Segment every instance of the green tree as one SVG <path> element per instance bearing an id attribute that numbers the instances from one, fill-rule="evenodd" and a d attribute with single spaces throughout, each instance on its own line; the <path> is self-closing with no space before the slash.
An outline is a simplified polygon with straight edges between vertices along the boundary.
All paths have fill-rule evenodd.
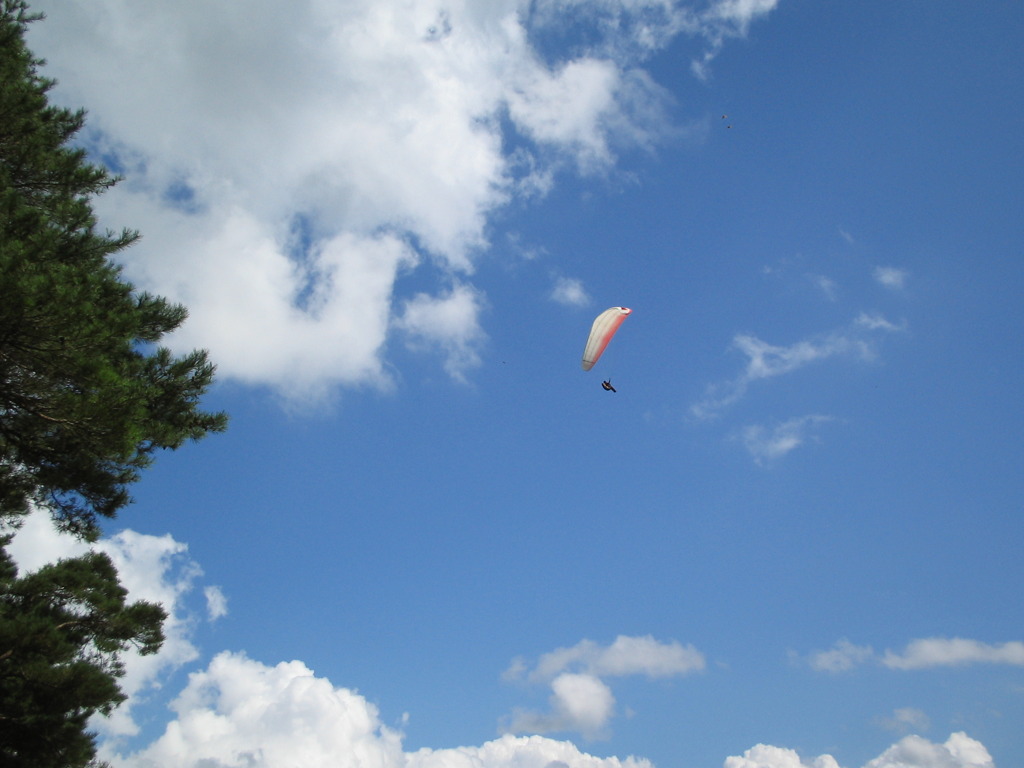
<path id="1" fill-rule="evenodd" d="M 87 719 L 95 713 L 108 713 L 125 698 L 117 685 L 125 650 L 154 653 L 162 643 L 163 608 L 142 602 L 129 605 L 109 557 L 94 553 L 19 576 L 6 549 L 10 530 L 31 509 L 47 509 L 61 528 L 90 541 L 98 538 L 100 519 L 112 517 L 131 500 L 127 490 L 160 449 L 173 449 L 226 427 L 226 415 L 202 411 L 198 402 L 212 382 L 214 368 L 203 350 L 176 357 L 158 343 L 185 320 L 186 310 L 159 297 L 135 291 L 110 258 L 137 240 L 136 232 L 99 232 L 90 201 L 117 181 L 70 144 L 84 123 L 84 113 L 50 106 L 47 95 L 54 82 L 42 77 L 24 39 L 27 25 L 41 17 L 30 14 L 25 0 L 0 0 L 0 527 L 0 593 L 0 766 L 86 766 L 95 758 L 94 738 L 87 730 Z"/>
<path id="2" fill-rule="evenodd" d="M 198 400 L 212 381 L 214 369 L 203 350 L 177 358 L 155 342 L 185 321 L 186 309 L 149 294 L 135 292 L 109 258 L 135 241 L 136 232 L 99 233 L 89 199 L 116 183 L 104 168 L 87 163 L 84 151 L 68 145 L 84 123 L 84 114 L 48 105 L 47 93 L 54 83 L 37 74 L 37 61 L 24 44 L 24 27 L 36 18 L 29 15 L 24 0 L 0 0 L 0 341 L 0 512 L 6 517 L 26 512 L 32 504 L 48 507 L 64 528 L 92 540 L 98 535 L 98 517 L 111 517 L 131 500 L 127 490 L 159 449 L 172 448 L 226 427 L 225 415 L 201 411 Z"/>
<path id="3" fill-rule="evenodd" d="M 89 717 L 98 712 L 108 714 L 126 698 L 115 681 L 124 673 L 121 653 L 133 647 L 143 655 L 157 652 L 163 640 L 162 624 L 167 615 L 161 606 L 144 602 L 126 603 L 126 590 L 119 584 L 113 563 L 107 555 L 96 552 L 51 564 L 18 579 L 11 557 L 0 547 L 0 755 L 0 765 L 16 767 L 88 766 L 95 756 L 95 736 L 86 729 Z"/>

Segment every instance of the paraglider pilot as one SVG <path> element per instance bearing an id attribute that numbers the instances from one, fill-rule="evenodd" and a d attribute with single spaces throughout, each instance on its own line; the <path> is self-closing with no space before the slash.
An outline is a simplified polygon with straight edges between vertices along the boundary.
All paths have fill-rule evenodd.
<path id="1" fill-rule="evenodd" d="M 601 383 L 602 388 L 606 391 L 616 392 L 615 388 L 611 384 L 610 379 Z"/>

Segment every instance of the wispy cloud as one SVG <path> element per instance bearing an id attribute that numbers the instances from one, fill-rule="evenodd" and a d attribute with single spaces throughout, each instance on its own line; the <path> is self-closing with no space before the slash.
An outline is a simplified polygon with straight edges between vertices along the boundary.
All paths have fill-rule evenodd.
<path id="1" fill-rule="evenodd" d="M 1024 666 L 1024 642 L 1016 641 L 993 645 L 970 639 L 956 638 L 929 638 L 915 640 L 908 644 L 902 653 L 886 652 L 881 661 L 887 668 L 907 670 L 946 666 L 962 666 L 976 664 L 1000 664 L 1018 666 Z"/>
<path id="2" fill-rule="evenodd" d="M 778 0 L 715 0 L 704 10 L 694 15 L 688 19 L 689 28 L 698 30 L 708 40 L 708 47 L 701 58 L 692 61 L 691 69 L 698 78 L 705 80 L 710 76 L 710 64 L 719 53 L 728 37 L 745 37 L 752 22 L 770 13 L 778 5 Z"/>
<path id="3" fill-rule="evenodd" d="M 744 428 L 741 434 L 742 442 L 757 464 L 764 464 L 783 457 L 815 436 L 814 430 L 817 426 L 835 420 L 831 417 L 823 415 L 808 415 L 791 419 L 773 426 L 751 425 Z"/>
<path id="4" fill-rule="evenodd" d="M 838 298 L 838 285 L 835 280 L 824 275 L 812 274 L 807 276 L 821 294 L 830 301 L 835 302 Z"/>
<path id="5" fill-rule="evenodd" d="M 845 639 L 841 639 L 830 650 L 813 652 L 808 658 L 808 662 L 812 669 L 817 671 L 834 672 L 842 672 L 847 671 L 873 658 L 875 653 L 870 646 L 858 646 Z"/>
<path id="6" fill-rule="evenodd" d="M 704 398 L 691 406 L 690 413 L 699 418 L 713 418 L 742 398 L 753 383 L 789 374 L 815 362 L 837 357 L 865 360 L 873 359 L 875 353 L 871 338 L 864 333 L 887 329 L 880 325 L 869 326 L 858 320 L 846 327 L 830 333 L 801 340 L 787 346 L 773 345 L 752 335 L 740 334 L 734 337 L 732 347 L 740 351 L 746 358 L 746 365 L 738 376 L 725 382 L 708 386 Z"/>
<path id="7" fill-rule="evenodd" d="M 898 290 L 904 287 L 909 277 L 909 272 L 904 269 L 888 266 L 880 266 L 875 268 L 873 274 L 876 281 L 887 288 Z"/>
<path id="8" fill-rule="evenodd" d="M 602 645 L 586 639 L 572 647 L 560 648 L 541 656 L 532 668 L 521 658 L 515 660 L 503 676 L 507 681 L 523 680 L 533 684 L 550 684 L 549 712 L 518 710 L 505 722 L 508 732 L 533 732 L 576 731 L 590 738 L 602 736 L 615 712 L 615 700 L 611 689 L 603 678 L 642 675 L 652 679 L 679 676 L 705 669 L 705 657 L 692 646 L 685 646 L 677 642 L 660 642 L 649 636 L 620 636 L 610 645 Z"/>
<path id="9" fill-rule="evenodd" d="M 886 318 L 881 314 L 876 312 L 874 313 L 863 312 L 855 319 L 855 325 L 862 328 L 872 331 L 880 330 L 890 332 L 900 332 L 906 330 L 906 323 L 894 323 Z"/>
<path id="10" fill-rule="evenodd" d="M 978 664 L 995 664 L 1017 666 L 1024 666 L 1024 641 L 1011 641 L 1000 644 L 989 644 L 977 640 L 960 638 L 927 638 L 912 640 L 901 653 L 888 650 L 881 654 L 876 653 L 870 646 L 857 646 L 844 639 L 840 641 L 830 650 L 811 653 L 806 660 L 814 670 L 830 672 L 843 672 L 863 664 L 874 664 L 896 670 L 914 670 L 940 667 L 963 666 Z"/>
<path id="11" fill-rule="evenodd" d="M 929 717 L 921 710 L 912 707 L 896 708 L 891 715 L 877 719 L 878 725 L 887 730 L 902 734 L 912 732 L 925 732 L 930 728 L 931 722 Z"/>

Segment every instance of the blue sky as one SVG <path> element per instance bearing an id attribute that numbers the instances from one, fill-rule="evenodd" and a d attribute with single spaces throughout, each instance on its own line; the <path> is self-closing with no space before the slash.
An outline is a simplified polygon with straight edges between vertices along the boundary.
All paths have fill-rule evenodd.
<path id="1" fill-rule="evenodd" d="M 104 226 L 140 228 L 145 239 L 123 255 L 130 280 L 188 305 L 192 316 L 171 345 L 208 348 L 220 372 L 206 405 L 231 412 L 230 431 L 159 459 L 101 545 L 116 555 L 135 594 L 161 600 L 175 613 L 164 654 L 129 666 L 130 704 L 99 728 L 113 765 L 361 765 L 769 768 L 1014 766 L 1024 752 L 1024 612 L 1020 599 L 1024 474 L 1020 200 L 1024 198 L 1024 10 L 1018 2 L 719 0 L 710 1 L 295 2 L 284 19 L 275 3 L 43 3 L 29 42 L 59 82 L 53 99 L 90 110 L 84 144 L 126 177 L 95 205 Z M 634 310 L 593 372 L 581 372 L 579 359 L 593 317 L 617 304 Z M 19 535 L 23 566 L 75 550 L 36 519 Z"/>

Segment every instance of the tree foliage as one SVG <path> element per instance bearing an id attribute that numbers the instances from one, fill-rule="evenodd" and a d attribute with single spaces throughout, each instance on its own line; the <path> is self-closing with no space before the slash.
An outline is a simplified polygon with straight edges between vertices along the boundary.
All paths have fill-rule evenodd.
<path id="1" fill-rule="evenodd" d="M 8 554 L 0 547 L 0 755 L 0 764 L 27 768 L 37 766 L 87 766 L 95 755 L 94 735 L 87 730 L 87 719 L 96 713 L 108 714 L 125 699 L 116 682 L 123 673 L 122 652 L 132 648 L 144 655 L 156 652 L 163 641 L 162 624 L 167 615 L 161 606 L 145 602 L 126 603 L 126 590 L 119 584 L 113 563 L 107 555 L 97 552 L 51 564 L 20 578 Z"/>
<path id="2" fill-rule="evenodd" d="M 225 428 L 225 415 L 200 411 L 199 398 L 212 381 L 214 369 L 203 350 L 177 358 L 156 343 L 185 320 L 187 310 L 160 297 L 135 292 L 109 257 L 136 241 L 136 232 L 98 232 L 89 200 L 117 182 L 104 168 L 88 163 L 83 150 L 68 145 L 84 123 L 84 114 L 48 105 L 47 93 L 54 83 L 36 72 L 39 64 L 24 44 L 24 30 L 30 18 L 24 0 L 0 0 L 0 302 L 0 510 L 7 516 L 25 511 L 32 502 L 50 508 L 63 527 L 91 539 L 97 535 L 97 517 L 111 517 L 131 500 L 127 489 L 160 448 L 178 448 L 183 442 Z"/>
<path id="3" fill-rule="evenodd" d="M 100 519 L 113 516 L 131 500 L 127 490 L 160 449 L 173 449 L 226 427 L 225 414 L 201 411 L 199 400 L 211 383 L 214 369 L 203 350 L 176 357 L 158 342 L 186 319 L 186 309 L 155 296 L 133 290 L 111 257 L 137 240 L 136 232 L 99 232 L 90 201 L 117 182 L 104 168 L 89 163 L 83 150 L 70 144 L 84 124 L 84 113 L 51 106 L 47 96 L 54 82 L 42 77 L 24 39 L 27 25 L 35 20 L 24 0 L 0 0 L 0 526 L 9 530 L 31 509 L 48 509 L 60 527 L 90 541 L 98 537 Z M 99 552 L 55 563 L 21 576 L 6 549 L 11 537 L 0 530 L 0 766 L 86 766 L 95 758 L 94 736 L 86 730 L 89 716 L 109 713 L 125 698 L 118 686 L 125 652 L 156 653 L 162 642 L 163 607 L 145 602 L 128 603 L 111 560 Z"/>

